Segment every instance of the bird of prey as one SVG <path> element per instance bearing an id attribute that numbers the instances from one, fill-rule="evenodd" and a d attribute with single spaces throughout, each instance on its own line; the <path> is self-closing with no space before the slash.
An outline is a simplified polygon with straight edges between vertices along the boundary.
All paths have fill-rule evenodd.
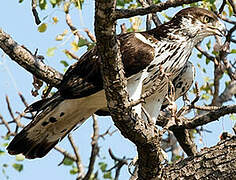
<path id="1" fill-rule="evenodd" d="M 159 114 L 161 107 L 169 103 L 165 99 L 168 93 L 169 85 L 168 81 L 172 81 L 177 91 L 175 99 L 182 95 L 191 86 L 194 76 L 192 64 L 187 62 L 195 45 L 202 41 L 206 37 L 216 35 L 221 36 L 225 35 L 226 31 L 225 25 L 221 22 L 213 12 L 201 8 L 191 7 L 179 11 L 170 21 L 165 23 L 154 29 L 143 32 L 136 32 L 123 34 L 116 36 L 119 42 L 125 74 L 127 78 L 127 88 L 130 100 L 138 100 L 142 94 L 148 91 L 155 82 L 159 84 L 156 91 L 151 96 L 146 98 L 145 102 L 134 107 L 135 112 L 141 117 L 145 118 L 142 109 L 145 109 L 151 119 L 155 122 Z M 22 153 L 25 157 L 30 159 L 43 157 L 62 139 L 73 129 L 77 126 L 81 124 L 94 113 L 102 112 L 107 106 L 102 77 L 100 70 L 101 57 L 97 54 L 97 48 L 96 46 L 85 53 L 78 62 L 69 67 L 63 78 L 59 89 L 52 97 L 33 103 L 26 111 L 31 112 L 37 111 L 35 117 L 20 133 L 16 135 L 7 148 L 9 153 L 13 155 Z M 163 71 L 169 74 L 168 79 L 162 76 Z"/>

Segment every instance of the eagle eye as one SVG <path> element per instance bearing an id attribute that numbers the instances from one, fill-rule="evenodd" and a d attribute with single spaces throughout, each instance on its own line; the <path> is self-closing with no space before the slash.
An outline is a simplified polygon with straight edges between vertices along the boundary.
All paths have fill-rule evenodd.
<path id="1" fill-rule="evenodd" d="M 212 18 L 206 15 L 206 16 L 203 17 L 203 23 L 210 23 L 214 20 Z"/>

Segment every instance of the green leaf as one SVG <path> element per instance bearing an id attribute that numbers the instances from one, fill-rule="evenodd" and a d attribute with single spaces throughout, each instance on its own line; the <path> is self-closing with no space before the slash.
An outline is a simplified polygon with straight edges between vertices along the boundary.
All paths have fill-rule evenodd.
<path id="1" fill-rule="evenodd" d="M 39 0 L 39 7 L 43 10 L 45 10 L 47 8 L 47 4 L 46 0 Z"/>
<path id="2" fill-rule="evenodd" d="M 99 165 L 102 172 L 105 172 L 107 167 L 107 164 L 103 162 L 99 162 L 98 165 Z"/>
<path id="3" fill-rule="evenodd" d="M 205 81 L 206 83 L 210 81 L 210 78 L 207 76 L 202 79 L 204 79 L 204 83 Z"/>
<path id="4" fill-rule="evenodd" d="M 72 50 L 74 51 L 78 51 L 79 48 L 78 43 L 77 44 L 74 40 L 72 43 L 71 41 Z"/>
<path id="5" fill-rule="evenodd" d="M 225 81 L 225 86 L 228 87 L 230 85 L 231 81 Z"/>
<path id="6" fill-rule="evenodd" d="M 3 147 L 7 147 L 9 143 L 5 142 L 7 143 L 3 143 L 2 145 Z"/>
<path id="7" fill-rule="evenodd" d="M 176 161 L 177 160 L 181 159 L 183 157 L 179 155 L 176 155 L 175 159 L 176 157 Z"/>
<path id="8" fill-rule="evenodd" d="M 203 94 L 202 97 L 202 99 L 209 100 L 210 96 L 206 94 Z"/>
<path id="9" fill-rule="evenodd" d="M 229 14 L 230 18 L 234 13 L 233 14 L 233 9 L 231 5 L 228 1 L 226 1 L 228 6 L 227 5 Z"/>
<path id="10" fill-rule="evenodd" d="M 165 13 L 163 12 L 162 12 L 161 15 L 168 20 L 171 20 L 173 18 L 169 16 Z"/>
<path id="11" fill-rule="evenodd" d="M 63 161 L 63 164 L 67 166 L 71 166 L 72 165 L 74 161 L 72 159 L 65 157 Z"/>
<path id="12" fill-rule="evenodd" d="M 206 73 L 206 69 L 204 68 L 201 70 L 205 73 Z"/>
<path id="13" fill-rule="evenodd" d="M 218 57 L 219 53 L 218 51 L 212 51 L 212 55 L 213 53 L 216 57 L 217 55 Z"/>
<path id="14" fill-rule="evenodd" d="M 197 56 L 197 57 L 201 59 L 202 57 L 202 53 L 198 53 Z"/>
<path id="15" fill-rule="evenodd" d="M 25 158 L 25 156 L 21 154 L 19 154 L 15 156 L 16 161 L 23 161 Z"/>
<path id="16" fill-rule="evenodd" d="M 109 171 L 110 172 L 105 172 L 103 176 L 104 179 L 112 179 L 111 172 Z"/>
<path id="17" fill-rule="evenodd" d="M 62 41 L 64 37 L 64 36 L 60 34 L 56 36 L 56 41 Z"/>
<path id="18" fill-rule="evenodd" d="M 10 136 L 8 135 L 7 135 L 2 138 L 5 140 L 10 140 Z"/>
<path id="19" fill-rule="evenodd" d="M 87 51 L 88 50 L 89 50 L 93 48 L 96 44 L 97 43 L 90 43 L 87 45 L 88 47 Z"/>
<path id="20" fill-rule="evenodd" d="M 21 172 L 23 169 L 23 164 L 14 163 L 12 166 L 13 168 L 19 172 Z"/>
<path id="21" fill-rule="evenodd" d="M 206 64 L 210 64 L 209 63 L 211 60 L 207 58 L 206 59 Z"/>
<path id="22" fill-rule="evenodd" d="M 66 61 L 62 60 L 59 62 L 64 65 L 66 67 L 70 66 L 69 65 Z"/>
<path id="23" fill-rule="evenodd" d="M 210 39 L 206 45 L 207 49 L 209 50 L 211 47 L 211 42 Z"/>
<path id="24" fill-rule="evenodd" d="M 54 47 L 51 47 L 53 48 L 48 48 L 47 53 L 46 52 L 47 56 L 54 56 L 55 52 L 55 50 L 58 48 Z"/>
<path id="25" fill-rule="evenodd" d="M 1 150 L 0 151 L 0 155 L 4 155 L 5 153 L 5 151 Z"/>
<path id="26" fill-rule="evenodd" d="M 77 47 L 81 47 L 87 45 L 88 45 L 88 41 L 84 39 L 81 39 L 79 40 L 77 45 L 79 46 Z"/>
<path id="27" fill-rule="evenodd" d="M 230 53 L 236 53 L 236 49 L 232 49 Z"/>
<path id="28" fill-rule="evenodd" d="M 24 0 L 19 0 L 19 3 L 22 3 L 23 1 Z"/>
<path id="29" fill-rule="evenodd" d="M 6 168 L 8 167 L 8 164 L 3 164 L 3 167 Z"/>
<path id="30" fill-rule="evenodd" d="M 38 31 L 41 32 L 41 33 L 46 31 L 47 29 L 47 24 L 46 23 L 42 23 L 38 28 Z"/>
<path id="31" fill-rule="evenodd" d="M 210 3 L 213 4 L 214 4 L 216 0 L 210 0 Z"/>
<path id="32" fill-rule="evenodd" d="M 70 170 L 70 174 L 72 174 L 73 175 L 78 173 L 78 168 L 76 167 L 72 167 L 74 168 Z"/>
<path id="33" fill-rule="evenodd" d="M 58 0 L 50 0 L 50 2 L 54 7 L 56 5 L 57 1 Z"/>
<path id="34" fill-rule="evenodd" d="M 236 117 L 235 114 L 231 114 L 230 117 L 230 119 L 236 121 Z"/>

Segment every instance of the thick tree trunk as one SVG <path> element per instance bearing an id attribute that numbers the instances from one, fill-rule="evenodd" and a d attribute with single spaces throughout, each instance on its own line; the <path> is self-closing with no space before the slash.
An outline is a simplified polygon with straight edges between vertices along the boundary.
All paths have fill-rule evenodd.
<path id="1" fill-rule="evenodd" d="M 231 138 L 223 141 L 220 141 L 217 145 L 210 148 L 205 148 L 194 157 L 189 157 L 177 163 L 163 168 L 160 177 L 162 179 L 192 179 L 207 179 L 211 180 L 218 179 L 236 179 L 236 136 Z"/>

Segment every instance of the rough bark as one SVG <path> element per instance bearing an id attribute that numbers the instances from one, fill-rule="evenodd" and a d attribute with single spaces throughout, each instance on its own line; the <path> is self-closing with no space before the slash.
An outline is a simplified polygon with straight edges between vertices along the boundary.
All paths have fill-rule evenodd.
<path id="1" fill-rule="evenodd" d="M 97 42 L 99 52 L 102 58 L 102 72 L 104 80 L 104 86 L 106 93 L 108 104 L 109 109 L 114 122 L 117 127 L 121 132 L 123 136 L 127 138 L 137 145 L 138 154 L 139 158 L 138 162 L 139 166 L 139 179 L 151 179 L 154 177 L 156 177 L 160 169 L 158 168 L 160 164 L 159 155 L 160 150 L 159 139 L 155 131 L 154 127 L 146 123 L 142 120 L 134 116 L 129 105 L 129 101 L 126 86 L 127 83 L 123 71 L 123 66 L 119 49 L 118 43 L 116 38 L 115 29 L 115 22 L 111 19 L 115 10 L 115 1 L 111 0 L 97 0 L 95 5 L 96 9 L 95 18 L 95 31 Z"/>
<path id="2" fill-rule="evenodd" d="M 0 28 L 0 47 L 10 58 L 32 74 L 36 77 L 40 79 L 54 87 L 58 87 L 60 83 L 63 75 L 51 67 L 46 65 L 35 57 L 28 49 L 23 46 L 20 45 L 11 38 L 11 36 L 6 33 Z"/>
<path id="3" fill-rule="evenodd" d="M 191 179 L 189 180 L 198 179 L 207 179 L 211 180 L 218 179 L 216 180 L 231 179 L 236 179 L 236 135 L 231 138 L 220 142 L 217 145 L 210 148 L 205 148 L 200 151 L 196 156 L 187 158 L 177 163 L 168 166 L 163 168 L 161 175 L 160 174 L 161 179 Z"/>
<path id="4" fill-rule="evenodd" d="M 116 10 L 113 15 L 114 19 L 118 19 L 127 18 L 139 15 L 146 15 L 146 14 L 159 12 L 163 10 L 165 10 L 171 7 L 175 7 L 180 6 L 186 4 L 188 4 L 200 1 L 200 0 L 167 0 L 169 1 L 159 3 L 157 4 L 153 4 L 147 7 L 134 9 L 116 9 Z"/>
<path id="5" fill-rule="evenodd" d="M 190 134 L 188 129 L 173 129 L 172 131 L 174 134 L 179 144 L 184 151 L 188 156 L 192 156 L 196 155 L 197 151 L 197 147 L 195 143 L 193 141 Z"/>
<path id="6" fill-rule="evenodd" d="M 217 120 L 221 117 L 222 117 L 229 114 L 236 113 L 236 105 L 230 105 L 226 106 L 223 106 L 218 109 L 199 115 L 191 119 L 187 119 L 187 118 L 182 121 L 179 122 L 178 125 L 174 125 L 168 128 L 171 130 L 180 129 L 193 129 L 199 126 L 201 126 Z M 168 122 L 168 118 L 167 118 L 163 116 L 159 116 L 158 118 L 157 125 L 164 127 Z"/>

